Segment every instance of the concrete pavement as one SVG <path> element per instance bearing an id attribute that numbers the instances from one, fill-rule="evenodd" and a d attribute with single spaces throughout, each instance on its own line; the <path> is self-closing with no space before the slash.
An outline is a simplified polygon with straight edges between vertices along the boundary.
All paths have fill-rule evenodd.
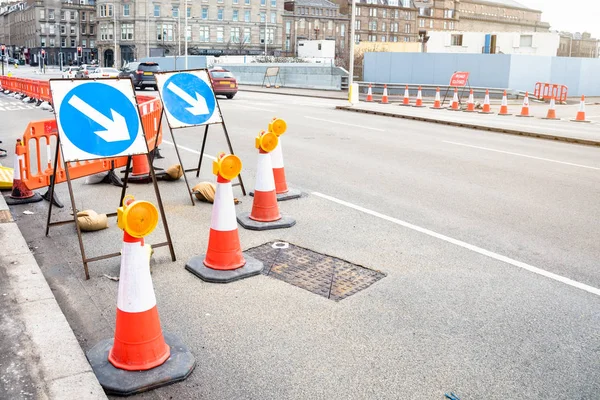
<path id="1" fill-rule="evenodd" d="M 263 275 L 228 285 L 205 284 L 182 269 L 186 261 L 204 249 L 209 232 L 210 206 L 200 203 L 191 207 L 182 181 L 160 184 L 179 261 L 171 263 L 166 249 L 157 249 L 151 266 L 163 328 L 180 335 L 199 361 L 196 369 L 187 381 L 136 398 L 350 398 L 443 398 L 443 393 L 453 391 L 462 399 L 546 398 L 593 398 L 600 390 L 597 351 L 600 297 L 555 277 L 562 277 L 597 289 L 600 285 L 597 263 L 599 229 L 591 215 L 598 215 L 598 154 L 595 148 L 485 132 L 334 110 L 340 102 L 240 92 L 233 101 L 220 101 L 235 149 L 245 163 L 242 175 L 251 189 L 257 155 L 252 140 L 274 115 L 286 119 L 290 130 L 282 137 L 288 183 L 309 193 L 309 197 L 280 204 L 283 211 L 293 215 L 299 222 L 291 229 L 267 232 L 239 231 L 244 249 L 279 239 L 383 271 L 387 276 L 366 290 L 337 303 Z M 30 205 L 36 216 L 15 215 L 43 271 L 84 350 L 113 334 L 117 284 L 102 275 L 118 275 L 118 259 L 91 264 L 92 279 L 85 282 L 73 226 L 54 227 L 48 239 L 43 234 L 46 203 Z M 114 211 L 120 190 L 116 187 L 83 185 L 81 180 L 75 182 L 77 205 L 103 212 Z M 120 233 L 112 219 L 108 230 L 86 234 L 85 239 L 93 255 L 119 249 Z M 202 137 L 200 128 L 176 131 L 185 166 L 196 164 Z M 206 153 L 212 156 L 226 147 L 218 127 L 211 127 Z M 166 130 L 161 167 L 174 163 L 175 154 Z M 150 186 L 131 186 L 130 191 L 140 198 L 154 200 Z M 205 164 L 200 178 L 213 181 L 209 163 Z M 243 197 L 239 210 L 248 211 L 252 199 Z M 65 184 L 58 186 L 62 201 L 67 201 Z M 62 209 L 53 218 L 67 218 L 70 210 Z M 160 227 L 150 239 L 162 239 Z M 14 110 L 10 118 L 27 118 Z"/>

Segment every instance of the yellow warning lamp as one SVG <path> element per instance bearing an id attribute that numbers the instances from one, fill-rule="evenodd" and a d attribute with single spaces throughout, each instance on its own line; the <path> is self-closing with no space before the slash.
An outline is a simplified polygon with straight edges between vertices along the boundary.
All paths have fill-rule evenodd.
<path id="1" fill-rule="evenodd" d="M 287 123 L 282 119 L 275 117 L 269 124 L 268 128 L 269 132 L 275 133 L 278 137 L 287 131 Z"/>
<path id="2" fill-rule="evenodd" d="M 126 232 L 133 237 L 138 238 L 144 237 L 151 233 L 156 227 L 158 223 L 158 212 L 155 206 L 151 203 L 147 201 L 136 201 L 133 195 L 127 195 L 123 200 L 123 206 L 118 208 L 117 213 L 117 221 L 118 227 Z"/>
<path id="3" fill-rule="evenodd" d="M 239 157 L 231 154 L 227 155 L 223 152 L 218 155 L 217 159 L 213 161 L 213 174 L 218 175 L 227 180 L 231 180 L 237 177 L 241 171 L 242 167 L 242 163 Z"/>
<path id="4" fill-rule="evenodd" d="M 255 147 L 264 151 L 268 153 L 272 151 L 277 147 L 278 141 L 278 137 L 274 132 L 269 132 L 261 131 L 259 135 L 255 139 Z"/>

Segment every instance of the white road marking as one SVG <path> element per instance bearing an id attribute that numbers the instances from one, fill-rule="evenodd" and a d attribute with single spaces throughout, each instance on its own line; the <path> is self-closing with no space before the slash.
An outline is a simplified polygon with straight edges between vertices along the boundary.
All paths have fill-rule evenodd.
<path id="1" fill-rule="evenodd" d="M 447 242 L 472 251 L 485 256 L 514 266 L 545 277 L 588 292 L 600 296 L 600 289 L 581 283 L 554 273 L 549 272 L 520 261 L 514 260 L 510 258 L 479 247 L 418 226 L 368 209 L 318 192 L 312 192 L 312 194 L 319 197 L 370 215 L 404 227 Z"/>
<path id="2" fill-rule="evenodd" d="M 195 154 L 200 155 L 200 152 L 196 150 L 184 146 L 178 145 L 177 146 L 178 148 Z M 204 156 L 210 159 L 215 160 L 216 160 L 216 157 L 204 153 Z M 173 146 L 175 145 L 171 142 L 163 139 L 162 141 L 163 143 L 168 144 Z"/>
<path id="3" fill-rule="evenodd" d="M 307 116 L 305 116 L 305 118 L 319 121 L 342 125 L 355 127 L 363 129 L 372 130 L 381 132 L 385 132 L 385 130 L 366 126 L 352 124 L 336 121 L 318 118 Z"/>
<path id="4" fill-rule="evenodd" d="M 264 108 L 250 106 L 239 104 L 236 103 L 236 106 L 244 107 L 247 108 L 252 109 L 269 112 L 273 113 L 276 112 L 276 111 L 272 109 L 268 109 Z"/>
<path id="5" fill-rule="evenodd" d="M 489 151 L 506 154 L 528 158 L 538 160 L 550 162 L 567 165 L 589 169 L 596 170 L 600 170 L 600 167 L 595 167 L 567 162 L 550 159 L 517 153 L 499 150 L 483 147 L 477 146 L 461 143 L 449 141 L 442 141 L 442 142 L 451 144 L 461 146 L 479 149 Z"/>

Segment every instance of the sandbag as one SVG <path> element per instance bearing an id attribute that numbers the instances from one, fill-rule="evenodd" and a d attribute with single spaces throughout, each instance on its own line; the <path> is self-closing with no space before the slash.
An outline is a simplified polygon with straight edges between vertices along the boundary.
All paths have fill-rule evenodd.
<path id="1" fill-rule="evenodd" d="M 85 210 L 77 213 L 77 223 L 82 231 L 96 231 L 108 228 L 108 219 L 106 214 L 98 214 L 92 210 Z"/>
<path id="2" fill-rule="evenodd" d="M 172 180 L 176 180 L 180 179 L 183 175 L 183 168 L 178 164 L 174 165 L 173 165 L 166 169 L 166 173 L 171 179 Z"/>
<path id="3" fill-rule="evenodd" d="M 214 184 L 209 182 L 202 182 L 195 185 L 192 189 L 192 191 L 195 195 L 198 200 L 213 203 L 216 191 L 216 188 Z"/>

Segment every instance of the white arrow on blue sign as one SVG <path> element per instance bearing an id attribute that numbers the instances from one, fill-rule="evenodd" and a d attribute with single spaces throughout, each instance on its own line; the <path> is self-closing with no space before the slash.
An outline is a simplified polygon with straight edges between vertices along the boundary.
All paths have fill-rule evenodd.
<path id="1" fill-rule="evenodd" d="M 191 70 L 193 71 L 156 74 L 158 88 L 163 104 L 166 116 L 171 128 L 178 128 L 211 124 L 222 122 L 213 90 L 206 70 Z"/>
<path id="2" fill-rule="evenodd" d="M 135 93 L 129 80 L 116 80 L 108 79 L 100 81 L 83 81 L 51 80 L 50 84 L 64 160 L 71 161 L 94 159 L 147 153 L 147 146 L 144 137 L 139 114 L 135 100 Z"/>

